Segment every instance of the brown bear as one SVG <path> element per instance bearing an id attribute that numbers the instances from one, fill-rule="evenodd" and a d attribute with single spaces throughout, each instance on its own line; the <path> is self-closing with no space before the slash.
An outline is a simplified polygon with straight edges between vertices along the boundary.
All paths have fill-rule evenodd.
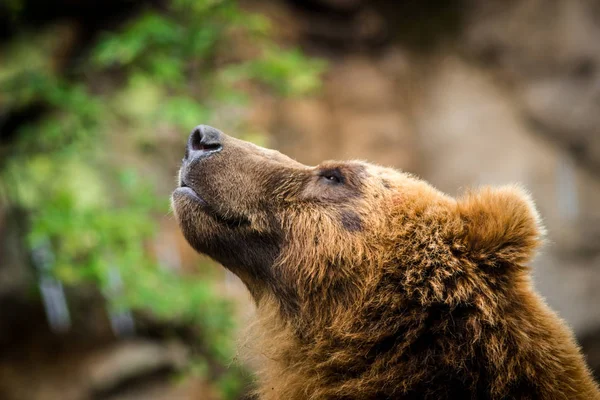
<path id="1" fill-rule="evenodd" d="M 260 399 L 515 399 L 580 400 L 600 399 L 600 392 L 569 329 L 532 289 L 529 264 L 542 239 L 543 229 L 531 198 L 517 186 L 479 189 L 455 200 L 411 175 L 359 161 L 325 162 L 315 167 L 305 166 L 279 153 L 228 136 L 209 126 L 198 126 L 190 136 L 172 201 L 175 215 L 187 240 L 198 251 L 208 255 L 241 277 L 256 303 L 259 348 L 263 367 L 258 373 L 258 394 Z"/>

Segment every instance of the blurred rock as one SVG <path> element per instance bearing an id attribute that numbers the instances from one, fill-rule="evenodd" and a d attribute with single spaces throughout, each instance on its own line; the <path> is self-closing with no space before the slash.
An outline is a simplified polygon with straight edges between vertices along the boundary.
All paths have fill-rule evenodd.
<path id="1" fill-rule="evenodd" d="M 317 164 L 326 159 L 364 159 L 410 170 L 415 170 L 414 138 L 409 115 L 410 111 L 403 106 L 404 102 L 402 95 L 406 93 L 399 81 L 407 79 L 406 60 L 394 50 L 379 57 L 352 57 L 339 61 L 332 65 L 326 77 L 322 96 L 310 99 L 293 99 L 285 101 L 277 107 L 276 118 L 271 125 L 263 126 L 263 129 L 274 133 L 274 146 L 302 162 L 310 164 Z"/>
<path id="2" fill-rule="evenodd" d="M 588 334 L 581 337 L 581 343 L 582 349 L 586 355 L 587 361 L 590 366 L 595 373 L 596 380 L 600 382 L 600 329 L 591 332 Z"/>
<path id="3" fill-rule="evenodd" d="M 348 57 L 333 65 L 326 82 L 325 90 L 333 106 L 337 108 L 345 108 L 353 111 L 393 109 L 395 102 L 395 87 L 391 83 L 390 77 L 380 70 L 374 60 L 367 57 Z"/>
<path id="4" fill-rule="evenodd" d="M 468 13 L 468 22 L 465 27 L 465 47 L 469 53 L 491 66 L 508 79 L 522 105 L 526 118 L 535 123 L 537 130 L 571 152 L 578 162 L 600 177 L 600 115 L 597 111 L 600 104 L 600 9 L 599 2 L 563 0 L 552 1 L 532 0 L 501 2 L 474 0 Z"/>
<path id="5" fill-rule="evenodd" d="M 330 106 L 322 99 L 290 99 L 281 103 L 277 108 L 277 118 L 272 125 L 263 128 L 269 131 L 271 127 L 279 133 L 274 137 L 275 145 L 282 151 L 297 159 L 310 164 L 316 164 L 327 155 L 327 149 L 335 145 L 335 130 L 331 116 Z"/>
<path id="6" fill-rule="evenodd" d="M 176 342 L 169 343 L 165 345 L 153 342 L 137 340 L 127 342 L 117 343 L 111 347 L 93 356 L 86 368 L 91 391 L 97 393 L 108 393 L 131 381 L 146 376 L 150 376 L 160 372 L 169 373 L 183 368 L 188 361 L 187 350 L 184 345 Z"/>
<path id="7" fill-rule="evenodd" d="M 197 399 L 218 400 L 216 388 L 202 378 L 189 377 L 177 384 L 173 383 L 173 374 L 185 367 L 189 361 L 187 346 L 175 341 L 163 342 L 137 339 L 126 342 L 117 342 L 105 343 L 72 341 L 71 345 L 58 342 L 49 347 L 46 341 L 32 343 L 22 349 L 28 354 L 16 354 L 0 359 L 0 399 L 5 400 L 87 400 L 91 399 L 114 400 L 193 400 Z"/>
<path id="8" fill-rule="evenodd" d="M 338 146 L 341 159 L 366 159 L 386 165 L 412 170 L 414 162 L 413 147 L 411 133 L 411 128 L 407 119 L 403 114 L 392 110 L 382 110 L 378 112 L 362 113 L 353 113 L 348 110 L 337 110 L 336 114 L 339 122 L 339 132 L 344 136 L 339 138 Z"/>
<path id="9" fill-rule="evenodd" d="M 389 33 L 388 25 L 385 19 L 378 10 L 369 3 L 362 0 L 342 0 L 278 1 L 274 0 L 268 1 L 246 0 L 241 3 L 245 8 L 265 14 L 272 20 L 278 37 L 278 41 L 294 45 L 300 43 L 318 53 L 342 53 L 358 50 L 366 50 L 373 46 L 381 45 Z M 289 3 L 296 3 L 292 7 Z"/>

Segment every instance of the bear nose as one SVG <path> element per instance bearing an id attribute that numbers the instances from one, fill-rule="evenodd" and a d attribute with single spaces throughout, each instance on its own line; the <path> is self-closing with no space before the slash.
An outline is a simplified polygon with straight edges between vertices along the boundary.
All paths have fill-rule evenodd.
<path id="1" fill-rule="evenodd" d="M 184 160 L 190 160 L 198 158 L 205 158 L 222 150 L 222 133 L 218 130 L 212 127 L 205 125 L 199 125 L 193 129 L 188 140 L 185 156 Z"/>

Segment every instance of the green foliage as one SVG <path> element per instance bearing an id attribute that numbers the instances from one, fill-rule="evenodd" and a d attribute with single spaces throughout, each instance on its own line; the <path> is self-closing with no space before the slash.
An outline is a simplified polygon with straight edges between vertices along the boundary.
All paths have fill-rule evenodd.
<path id="1" fill-rule="evenodd" d="M 325 63 L 307 59 L 299 50 L 283 51 L 275 47 L 269 46 L 264 49 L 263 57 L 251 61 L 241 65 L 235 65 L 225 69 L 223 74 L 229 81 L 233 81 L 249 77 L 266 84 L 276 89 L 279 94 L 288 95 L 294 95 L 314 92 L 320 87 L 320 83 L 319 73 L 323 71 L 325 67 Z"/>
<path id="2" fill-rule="evenodd" d="M 306 58 L 297 50 L 282 50 L 271 41 L 268 21 L 262 17 L 241 11 L 232 0 L 172 0 L 166 10 L 147 9 L 119 30 L 105 33 L 92 48 L 88 57 L 80 60 L 66 77 L 52 68 L 52 48 L 61 44 L 53 42 L 54 31 L 25 33 L 0 50 L 0 58 L 7 61 L 0 66 L 0 108 L 9 113 L 40 104 L 46 111 L 42 118 L 23 124 L 10 147 L 0 148 L 0 176 L 12 200 L 30 211 L 31 220 L 29 243 L 32 248 L 50 240 L 56 258 L 53 273 L 67 284 L 75 285 L 87 281 L 94 282 L 112 301 L 111 307 L 128 307 L 153 313 L 158 319 L 183 321 L 193 325 L 213 359 L 231 359 L 232 306 L 217 295 L 212 280 L 185 278 L 160 265 L 148 254 L 147 245 L 155 236 L 157 216 L 168 214 L 168 196 L 157 196 L 157 179 L 142 173 L 139 165 L 150 162 L 144 150 L 156 143 L 159 131 L 176 131 L 186 135 L 190 128 L 201 122 L 210 122 L 215 112 L 251 101 L 240 82 L 264 86 L 281 95 L 302 95 L 317 90 L 323 62 Z M 219 384 L 226 398 L 233 398 L 240 389 L 236 373 L 222 376 Z M 123 280 L 123 289 L 118 295 L 110 292 L 109 272 L 117 267 Z M 24 3 L 12 0 L 9 7 L 16 13 Z M 250 140 L 262 140 L 256 132 L 245 132 Z M 119 155 L 125 153 L 136 161 L 124 162 Z M 228 121 L 237 126 L 242 121 Z M 130 145 L 129 151 L 119 148 Z"/>

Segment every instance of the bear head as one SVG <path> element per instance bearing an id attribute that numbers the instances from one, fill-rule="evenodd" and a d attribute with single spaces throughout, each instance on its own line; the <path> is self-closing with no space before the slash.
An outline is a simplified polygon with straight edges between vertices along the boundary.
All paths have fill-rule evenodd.
<path id="1" fill-rule="evenodd" d="M 257 302 L 264 295 L 273 295 L 286 313 L 317 308 L 324 301 L 332 301 L 341 306 L 365 294 L 374 282 L 384 282 L 386 276 L 405 294 L 421 302 L 473 300 L 477 293 L 467 293 L 474 280 L 487 280 L 482 286 L 506 278 L 509 268 L 516 272 L 532 257 L 543 232 L 538 215 L 528 195 L 520 187 L 485 188 L 455 200 L 409 174 L 360 161 L 328 161 L 314 167 L 305 166 L 276 151 L 267 149 L 230 137 L 211 127 L 199 125 L 190 136 L 179 177 L 179 187 L 172 196 L 173 210 L 186 238 L 197 251 L 208 255 L 238 275 L 247 286 Z M 469 265 L 488 266 L 470 276 Z M 453 280 L 451 292 L 446 284 Z"/>

